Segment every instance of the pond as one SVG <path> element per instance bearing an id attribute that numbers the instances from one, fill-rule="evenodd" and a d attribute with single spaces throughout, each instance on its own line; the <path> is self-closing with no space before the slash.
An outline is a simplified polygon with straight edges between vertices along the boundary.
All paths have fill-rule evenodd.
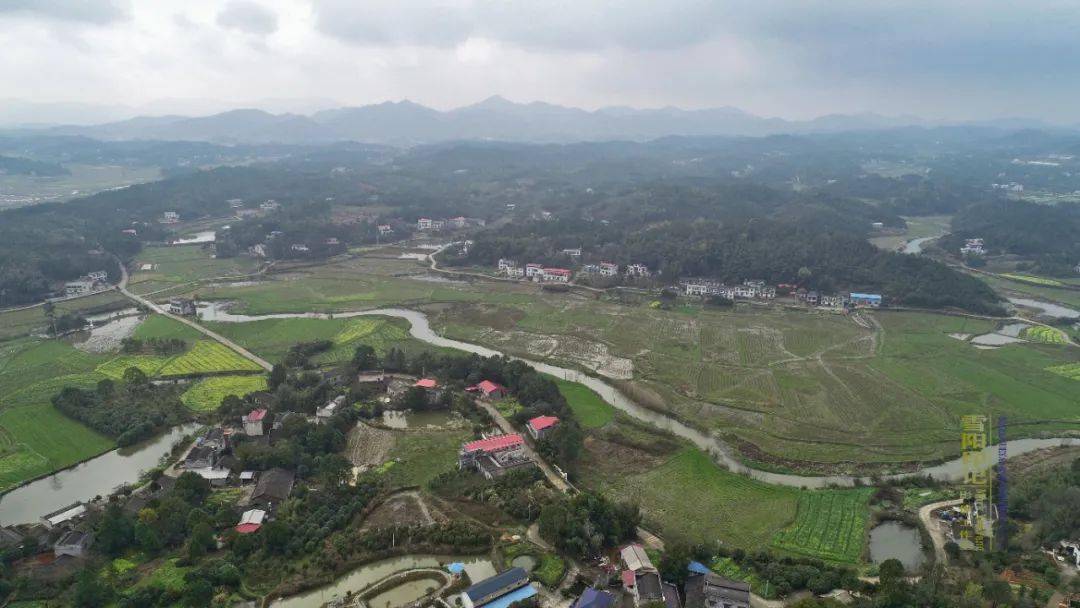
<path id="1" fill-rule="evenodd" d="M 912 527 L 896 521 L 888 521 L 880 524 L 871 530 L 869 544 L 871 561 L 877 565 L 889 559 L 898 559 L 904 566 L 907 571 L 912 572 L 918 569 L 926 559 L 926 555 L 922 548 L 918 530 Z"/>
<path id="2" fill-rule="evenodd" d="M 172 245 L 181 245 L 198 244 L 215 242 L 216 238 L 216 232 L 212 230 L 198 232 L 189 237 L 179 238 L 172 241 Z"/>
<path id="3" fill-rule="evenodd" d="M 433 578 L 424 578 L 406 582 L 377 594 L 366 601 L 368 608 L 395 608 L 409 604 L 443 587 L 443 579 Z"/>
<path id="4" fill-rule="evenodd" d="M 173 445 L 186 435 L 199 427 L 195 423 L 176 427 L 158 437 L 136 445 L 113 450 L 70 468 L 19 487 L 0 497 L 0 526 L 37 522 L 42 515 L 78 501 L 90 500 L 99 495 L 106 495 L 122 484 L 137 482 L 141 473 L 158 465 L 161 458 L 169 453 Z"/>
<path id="5" fill-rule="evenodd" d="M 1080 319 L 1080 311 L 1057 304 L 1028 298 L 1006 298 L 1009 302 L 1015 305 L 1038 310 L 1045 316 L 1068 319 Z"/>
<path id="6" fill-rule="evenodd" d="M 343 598 L 349 592 L 360 592 L 394 574 L 419 569 L 444 569 L 447 564 L 454 562 L 462 563 L 471 580 L 478 581 L 495 575 L 496 571 L 492 563 L 484 557 L 468 556 L 409 555 L 374 562 L 361 566 L 340 578 L 333 584 L 301 594 L 276 600 L 270 604 L 271 608 L 320 608 L 324 604 L 336 598 Z M 378 595 L 376 598 L 395 592 L 406 585 L 401 585 Z M 433 578 L 417 581 L 425 585 L 432 585 Z M 417 590 L 408 587 L 400 593 L 404 595 Z M 383 608 L 385 604 L 371 603 L 372 608 Z"/>

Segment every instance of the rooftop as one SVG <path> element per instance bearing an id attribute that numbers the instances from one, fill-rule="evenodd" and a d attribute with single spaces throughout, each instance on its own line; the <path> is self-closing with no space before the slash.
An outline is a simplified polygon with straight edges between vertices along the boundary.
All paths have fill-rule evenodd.
<path id="1" fill-rule="evenodd" d="M 544 415 L 533 418 L 528 421 L 528 425 L 537 431 L 540 431 L 551 427 L 559 423 L 559 418 L 556 417 Z"/>
<path id="2" fill-rule="evenodd" d="M 462 450 L 467 453 L 479 451 L 489 452 L 501 450 L 517 446 L 523 444 L 523 437 L 519 434 L 515 433 L 513 434 L 505 434 L 474 441 L 464 444 Z"/>
<path id="3" fill-rule="evenodd" d="M 437 380 L 429 378 L 424 378 L 417 380 L 413 386 L 427 389 L 431 389 L 436 388 L 438 384 Z"/>
<path id="4" fill-rule="evenodd" d="M 247 416 L 245 420 L 254 422 L 263 420 L 268 412 L 266 409 L 260 409 L 262 408 L 251 411 Z"/>
<path id="5" fill-rule="evenodd" d="M 475 602 L 482 600 L 503 589 L 517 585 L 525 585 L 528 581 L 528 573 L 522 568 L 516 567 L 505 571 L 487 579 L 478 582 L 465 590 L 463 593 Z"/>

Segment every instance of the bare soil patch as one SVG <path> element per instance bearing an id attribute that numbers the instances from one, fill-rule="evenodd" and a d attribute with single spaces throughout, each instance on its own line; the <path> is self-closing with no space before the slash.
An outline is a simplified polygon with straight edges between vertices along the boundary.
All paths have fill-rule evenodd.
<path id="1" fill-rule="evenodd" d="M 394 444 L 395 437 L 393 432 L 373 427 L 361 421 L 349 433 L 347 440 L 346 457 L 355 467 L 370 467 L 379 465 L 385 461 Z"/>

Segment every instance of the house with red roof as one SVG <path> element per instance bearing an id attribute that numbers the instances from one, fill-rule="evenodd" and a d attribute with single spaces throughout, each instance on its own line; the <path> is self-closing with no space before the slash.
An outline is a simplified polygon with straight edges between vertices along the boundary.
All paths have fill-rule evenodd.
<path id="1" fill-rule="evenodd" d="M 543 270 L 543 281 L 567 283 L 570 279 L 572 274 L 571 270 L 559 268 L 549 268 L 545 267 Z"/>
<path id="2" fill-rule="evenodd" d="M 513 433 L 486 437 L 482 439 L 468 442 L 463 445 L 459 454 L 459 468 L 471 468 L 476 470 L 488 479 L 493 479 L 500 476 L 513 469 L 524 466 L 531 466 L 535 463 L 525 454 L 525 443 L 521 434 Z"/>
<path id="3" fill-rule="evenodd" d="M 252 509 L 243 513 L 240 521 L 234 529 L 241 534 L 249 534 L 258 531 L 261 527 L 266 515 L 266 511 L 259 509 Z"/>
<path id="4" fill-rule="evenodd" d="M 268 414 L 268 410 L 262 408 L 253 410 L 245 416 L 243 420 L 245 433 L 250 436 L 262 436 L 264 433 L 264 420 Z"/>
<path id="5" fill-rule="evenodd" d="M 465 391 L 477 393 L 486 398 L 495 400 L 504 398 L 508 393 L 507 389 L 499 384 L 488 380 L 484 380 L 475 385 L 467 388 Z"/>
<path id="6" fill-rule="evenodd" d="M 544 415 L 530 419 L 527 423 L 527 430 L 534 439 L 539 440 L 544 438 L 548 432 L 560 423 L 559 418 L 553 416 Z"/>
<path id="7" fill-rule="evenodd" d="M 437 380 L 430 378 L 423 378 L 416 381 L 413 386 L 426 389 L 436 389 L 438 386 Z"/>

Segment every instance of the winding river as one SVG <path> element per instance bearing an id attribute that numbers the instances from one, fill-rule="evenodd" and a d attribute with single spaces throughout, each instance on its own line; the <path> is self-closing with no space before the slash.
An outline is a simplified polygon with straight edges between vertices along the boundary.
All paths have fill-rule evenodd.
<path id="1" fill-rule="evenodd" d="M 662 413 L 642 407 L 606 381 L 579 371 L 516 356 L 512 358 L 526 363 L 538 371 L 587 386 L 603 398 L 609 404 L 630 416 L 683 438 L 709 453 L 721 464 L 733 471 L 767 483 L 796 487 L 819 488 L 831 486 L 854 486 L 857 482 L 871 484 L 870 478 L 844 475 L 808 476 L 771 472 L 750 468 L 735 457 L 732 448 L 720 438 L 703 432 Z M 227 312 L 227 304 L 209 303 L 200 305 L 199 314 L 203 321 L 230 322 L 247 322 L 271 319 L 300 318 L 348 318 L 362 316 L 384 316 L 404 319 L 410 323 L 410 334 L 415 338 L 436 346 L 456 349 L 484 356 L 504 356 L 502 352 L 482 346 L 443 337 L 432 329 L 425 313 L 401 308 L 389 308 L 328 314 L 322 313 L 286 313 L 262 315 L 244 315 Z M 960 458 L 937 465 L 924 468 L 917 472 L 883 476 L 887 479 L 899 479 L 916 475 L 928 475 L 944 481 L 960 480 L 963 476 L 964 465 Z M 1013 456 L 1044 448 L 1062 445 L 1080 445 L 1080 438 L 1052 438 L 1048 439 L 1021 439 L 1008 442 L 1009 455 Z M 996 460 L 998 446 L 990 445 L 981 453 L 981 460 L 987 467 Z"/>
<path id="2" fill-rule="evenodd" d="M 129 447 L 115 449 L 66 469 L 16 488 L 0 497 L 0 525 L 4 526 L 37 522 L 42 515 L 78 501 L 87 501 L 111 492 L 121 485 L 138 481 L 140 473 L 158 465 L 162 457 L 168 454 L 176 442 L 199 426 L 195 424 L 176 426 L 157 437 Z"/>

